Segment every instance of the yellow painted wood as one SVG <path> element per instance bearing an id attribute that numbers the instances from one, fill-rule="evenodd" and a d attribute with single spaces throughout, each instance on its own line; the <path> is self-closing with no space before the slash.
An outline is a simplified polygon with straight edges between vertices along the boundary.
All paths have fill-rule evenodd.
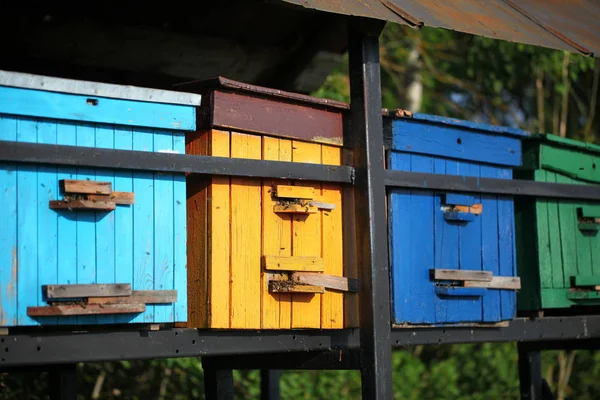
<path id="1" fill-rule="evenodd" d="M 294 256 L 281 256 L 265 255 L 263 258 L 264 267 L 268 270 L 291 271 L 301 271 L 324 272 L 324 259 L 320 257 Z"/>
<path id="2" fill-rule="evenodd" d="M 273 207 L 273 212 L 278 213 L 302 214 L 315 214 L 319 213 L 318 207 L 309 205 L 299 204 L 275 204 Z"/>
<path id="3" fill-rule="evenodd" d="M 282 256 L 291 256 L 291 216 L 287 214 L 278 215 L 273 212 L 273 206 L 277 203 L 273 198 L 273 189 L 278 181 L 272 180 L 263 180 L 262 187 L 262 254 L 272 254 Z M 263 270 L 261 279 L 262 287 L 261 299 L 262 303 L 261 310 L 261 329 L 281 329 L 281 318 L 280 307 L 287 308 L 285 329 L 290 327 L 290 294 L 269 293 L 269 280 L 273 279 L 268 271 Z M 263 137 L 262 143 L 263 147 L 262 156 L 264 160 L 275 161 L 290 161 L 291 157 L 290 151 L 291 147 L 289 141 L 282 144 L 280 139 L 269 137 Z"/>
<path id="4" fill-rule="evenodd" d="M 230 224 L 230 177 L 211 177 L 212 181 L 208 191 L 208 257 L 209 305 L 210 309 L 209 316 L 209 323 L 211 328 L 229 328 L 231 311 L 230 298 L 230 232 L 228 228 Z M 209 141 L 209 155 L 225 157 L 230 157 L 230 134 L 226 131 L 211 130 Z"/>
<path id="5" fill-rule="evenodd" d="M 293 256 L 309 256 L 322 257 L 321 224 L 321 212 L 309 215 L 293 214 L 292 231 Z M 292 328 L 320 328 L 321 322 L 321 294 L 296 294 L 292 295 Z M 292 146 L 292 162 L 321 163 L 321 145 L 312 143 L 293 141 Z M 312 187 L 315 189 L 315 193 L 320 193 L 320 184 L 305 182 L 295 182 L 295 186 Z"/>
<path id="6" fill-rule="evenodd" d="M 350 279 L 358 279 L 357 251 L 358 247 L 356 241 L 355 212 L 354 187 L 350 186 L 342 186 L 342 200 L 343 204 L 342 217 L 344 222 L 343 227 L 343 236 L 344 244 L 343 248 L 344 258 L 344 276 Z M 346 293 L 344 296 L 344 328 L 354 328 L 359 327 L 359 306 L 357 293 Z M 353 155 L 351 150 L 346 149 L 342 150 L 343 165 L 353 165 Z"/>
<path id="7" fill-rule="evenodd" d="M 309 199 L 314 199 L 315 195 L 314 188 L 310 187 L 306 187 L 285 185 L 276 185 L 276 196 L 279 198 L 286 198 Z"/>
<path id="8" fill-rule="evenodd" d="M 279 329 L 291 329 L 292 313 L 292 294 L 279 294 Z M 281 242 L 286 244 L 284 250 L 280 251 L 280 255 L 292 255 L 292 215 L 288 214 L 279 214 L 279 216 L 284 222 L 282 226 L 282 234 L 285 239 Z M 292 161 L 292 140 L 279 139 L 279 161 Z M 288 182 L 278 182 L 281 183 L 290 183 Z"/>
<path id="9" fill-rule="evenodd" d="M 230 227 L 231 231 L 230 268 L 230 284 L 231 312 L 230 327 L 236 329 L 259 329 L 261 325 L 261 227 L 261 181 L 257 179 L 239 178 L 231 178 L 231 216 Z M 231 158 L 261 159 L 262 144 L 260 136 L 231 132 Z M 213 230 L 226 229 L 227 225 L 215 226 Z"/>
<path id="10" fill-rule="evenodd" d="M 322 193 L 320 201 L 336 205 L 334 210 L 322 210 L 322 228 L 323 236 L 322 240 L 324 264 L 324 273 L 336 276 L 343 276 L 344 271 L 343 262 L 343 237 L 342 214 L 342 194 L 340 185 L 328 184 L 322 184 Z M 322 295 L 321 304 L 321 328 L 324 329 L 344 328 L 344 294 L 339 292 L 328 291 Z M 322 160 L 323 164 L 334 165 L 341 165 L 341 149 L 336 147 L 322 145 Z"/>

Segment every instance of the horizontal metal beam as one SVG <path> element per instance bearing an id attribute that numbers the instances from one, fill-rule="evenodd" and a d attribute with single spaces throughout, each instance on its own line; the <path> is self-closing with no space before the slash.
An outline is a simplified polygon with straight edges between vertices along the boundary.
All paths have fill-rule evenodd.
<path id="1" fill-rule="evenodd" d="M 0 162 L 10 162 L 44 164 L 84 167 L 136 170 L 177 173 L 205 174 L 263 178 L 306 180 L 328 182 L 353 183 L 353 167 L 343 166 L 334 166 L 304 163 L 254 160 L 247 159 L 176 154 L 123 150 L 105 149 L 86 147 L 0 141 Z"/>
<path id="2" fill-rule="evenodd" d="M 166 329 L 158 331 L 141 331 L 132 326 L 120 326 L 118 331 L 70 331 L 63 328 L 44 332 L 28 329 L 0 337 L 0 369 L 8 367 L 68 363 L 181 357 L 215 356 L 343 350 L 359 348 L 359 329 L 335 330 L 263 331 L 215 331 L 188 329 Z M 537 319 L 518 318 L 510 322 L 509 327 L 495 328 L 469 327 L 398 328 L 392 330 L 392 346 L 398 348 L 425 345 L 495 342 L 537 342 L 541 347 L 559 348 L 562 341 L 569 348 L 577 347 L 580 342 L 582 348 L 594 347 L 600 339 L 600 316 L 574 316 L 570 317 L 549 317 Z M 303 361 L 307 365 L 317 365 L 309 358 Z M 341 369 L 345 360 L 337 364 Z"/>
<path id="3" fill-rule="evenodd" d="M 326 351 L 296 352 L 292 357 L 282 357 L 280 353 L 273 353 L 250 355 L 233 355 L 202 357 L 203 365 L 209 366 L 215 369 L 236 369 L 240 370 L 249 369 L 290 370 L 318 370 L 322 369 L 337 370 L 355 370 L 360 369 L 360 352 L 358 348 L 340 350 Z"/>
<path id="4" fill-rule="evenodd" d="M 553 198 L 600 200 L 600 186 L 594 185 L 580 185 L 538 182 L 515 179 L 511 180 L 488 178 L 471 177 L 426 173 L 395 171 L 387 170 L 385 183 L 387 187 L 407 188 L 429 190 L 438 190 L 458 192 L 522 196 L 531 196 Z"/>

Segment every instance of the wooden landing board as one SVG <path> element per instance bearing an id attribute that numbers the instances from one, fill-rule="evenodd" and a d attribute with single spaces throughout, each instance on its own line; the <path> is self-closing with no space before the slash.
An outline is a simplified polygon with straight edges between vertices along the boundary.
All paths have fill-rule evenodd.
<path id="1" fill-rule="evenodd" d="M 292 281 L 287 281 L 275 280 L 269 282 L 269 291 L 272 293 L 310 293 L 314 294 L 317 293 L 321 294 L 325 293 L 325 288 L 320 286 L 307 285 L 303 284 L 298 284 Z"/>
<path id="2" fill-rule="evenodd" d="M 491 280 L 486 282 L 480 281 L 464 281 L 463 287 L 476 288 L 502 289 L 517 290 L 521 289 L 521 282 L 520 278 L 516 277 L 506 277 L 494 276 Z"/>
<path id="3" fill-rule="evenodd" d="M 99 201 L 110 202 L 122 205 L 130 205 L 135 203 L 135 193 L 131 192 L 113 192 L 108 195 L 103 195 L 91 194 L 87 196 L 87 200 Z"/>
<path id="4" fill-rule="evenodd" d="M 131 288 L 131 284 L 72 284 L 68 285 L 47 285 L 43 288 L 47 298 L 52 299 L 57 299 L 64 298 L 71 299 L 78 298 L 101 297 L 131 296 L 132 292 Z"/>
<path id="5" fill-rule="evenodd" d="M 291 275 L 291 280 L 301 283 L 306 284 L 320 286 L 330 289 L 348 292 L 358 292 L 358 280 L 342 277 L 318 273 L 304 272 L 296 272 Z"/>
<path id="6" fill-rule="evenodd" d="M 112 192 L 112 186 L 111 182 L 105 182 L 86 180 L 75 180 L 65 179 L 60 181 L 64 189 L 65 193 L 92 194 L 97 194 L 110 195 Z"/>
<path id="7" fill-rule="evenodd" d="M 493 275 L 492 272 L 486 271 L 457 270 L 448 269 L 432 269 L 431 273 L 434 280 L 446 280 L 469 281 L 484 281 L 488 282 L 492 280 Z"/>
<path id="8" fill-rule="evenodd" d="M 110 211 L 115 210 L 116 206 L 115 202 L 98 201 L 90 200 L 52 200 L 49 204 L 49 208 L 56 210 L 77 210 L 100 211 Z"/>
<path id="9" fill-rule="evenodd" d="M 57 305 L 37 307 L 27 307 L 27 315 L 31 317 L 62 316 L 91 315 L 116 314 L 125 314 L 140 313 L 145 311 L 146 307 L 144 304 L 112 304 L 108 305 L 92 304 L 87 304 L 83 305 L 77 304 L 73 304 L 69 305 Z"/>
<path id="10" fill-rule="evenodd" d="M 324 258 L 307 256 L 279 256 L 267 255 L 263 257 L 263 264 L 266 270 L 298 271 L 313 271 L 320 272 L 324 271 Z"/>
<path id="11" fill-rule="evenodd" d="M 147 291 L 132 291 L 131 296 L 92 297 L 88 297 L 88 304 L 165 304 L 177 302 L 177 290 L 149 290 Z"/>
<path id="12" fill-rule="evenodd" d="M 319 211 L 316 206 L 296 204 L 276 204 L 273 208 L 274 213 L 283 213 L 304 214 L 317 214 Z"/>

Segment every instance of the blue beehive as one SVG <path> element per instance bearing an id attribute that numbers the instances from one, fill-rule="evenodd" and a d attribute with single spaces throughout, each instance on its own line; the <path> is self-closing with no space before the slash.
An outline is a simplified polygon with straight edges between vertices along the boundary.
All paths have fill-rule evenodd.
<path id="1" fill-rule="evenodd" d="M 511 197 L 491 195 L 475 195 L 447 192 L 404 189 L 392 189 L 389 196 L 390 249 L 393 303 L 393 323 L 398 324 L 430 325 L 435 324 L 492 323 L 515 318 L 515 287 L 519 280 L 509 279 L 516 275 L 513 201 Z M 491 178 L 512 179 L 512 167 L 521 165 L 521 138 L 525 133 L 518 130 L 420 114 L 416 114 L 411 118 L 398 118 L 386 122 L 388 137 L 388 168 L 392 170 Z M 466 271 L 488 271 L 486 273 L 470 273 Z"/>
<path id="2" fill-rule="evenodd" d="M 184 175 L 136 171 L 67 167 L 52 165 L 16 163 L 0 163 L 0 298 L 0 326 L 63 324 L 164 323 L 187 320 L 186 223 L 186 184 Z M 195 130 L 196 118 L 194 105 L 199 105 L 200 96 L 155 90 L 50 78 L 0 71 L 0 140 L 153 152 L 185 152 L 185 131 Z M 176 291 L 176 301 L 147 304 L 143 312 L 107 315 L 28 317 L 29 307 L 49 306 L 50 300 L 44 292 L 45 285 L 116 284 L 130 284 L 133 291 Z M 63 180 L 87 181 L 93 185 L 109 183 L 111 192 L 124 192 L 136 197 L 133 204 L 116 205 L 110 210 L 55 208 L 53 202 L 67 198 Z M 72 198 L 83 198 L 90 195 L 76 195 Z"/>

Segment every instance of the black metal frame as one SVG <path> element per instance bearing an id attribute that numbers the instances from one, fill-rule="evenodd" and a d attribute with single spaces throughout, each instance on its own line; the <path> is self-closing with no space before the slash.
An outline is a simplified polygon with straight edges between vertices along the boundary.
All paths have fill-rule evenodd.
<path id="1" fill-rule="evenodd" d="M 560 184 L 389 171 L 384 170 L 378 40 L 383 24 L 378 21 L 354 18 L 349 25 L 349 46 L 352 123 L 344 141 L 353 151 L 354 167 L 238 159 L 0 141 L 0 162 L 42 164 L 179 173 L 321 181 L 354 184 L 357 249 L 357 262 L 360 266 L 360 328 L 330 331 L 217 331 L 167 328 L 159 331 L 144 331 L 134 326 L 93 328 L 85 333 L 57 327 L 51 331 L 44 329 L 12 329 L 9 335 L 0 337 L 0 370 L 56 365 L 52 370 L 51 398 L 75 398 L 75 362 L 82 362 L 179 357 L 204 357 L 206 398 L 233 399 L 232 368 L 262 368 L 264 398 L 278 398 L 278 374 L 271 369 L 361 369 L 363 399 L 387 399 L 392 397 L 391 349 L 417 345 L 518 341 L 522 398 L 539 399 L 543 397 L 539 354 L 543 348 L 600 348 L 600 316 L 579 316 L 532 319 L 518 318 L 503 328 L 461 327 L 391 328 L 389 264 L 387 256 L 387 231 L 385 209 L 386 188 L 397 187 L 507 195 L 600 200 L 600 186 Z M 292 352 L 294 357 L 281 357 L 280 352 Z"/>

